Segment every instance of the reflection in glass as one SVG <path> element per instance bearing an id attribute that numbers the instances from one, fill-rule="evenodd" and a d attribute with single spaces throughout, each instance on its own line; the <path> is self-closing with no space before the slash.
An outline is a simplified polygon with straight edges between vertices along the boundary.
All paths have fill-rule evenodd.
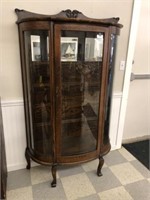
<path id="1" fill-rule="evenodd" d="M 31 36 L 31 49 L 32 53 L 31 51 L 32 57 L 32 61 L 40 61 L 41 60 L 41 56 L 40 43 L 40 36 L 32 35 Z"/>
<path id="2" fill-rule="evenodd" d="M 103 41 L 103 34 L 99 34 L 94 32 L 70 31 L 62 31 L 62 36 L 64 41 L 64 36 L 66 37 L 66 41 L 69 41 L 70 36 L 78 36 L 77 57 L 76 62 L 70 62 L 69 60 L 61 62 L 61 70 L 62 92 L 62 124 L 61 147 L 62 147 L 61 151 L 63 156 L 75 155 L 90 152 L 95 151 L 97 147 L 98 125 L 99 96 L 100 92 L 101 77 L 102 63 Z M 63 51 L 62 47 L 60 51 Z"/>
<path id="3" fill-rule="evenodd" d="M 31 47 L 31 51 L 32 61 L 38 61 L 49 60 L 49 39 L 48 35 L 44 40 L 46 41 L 43 41 L 43 38 L 41 36 L 37 35 L 30 35 Z M 43 42 L 45 43 L 43 47 Z M 44 54 L 45 52 L 45 56 Z M 44 49 L 45 48 L 47 49 Z"/>
<path id="4" fill-rule="evenodd" d="M 110 112 L 111 106 L 112 94 L 113 76 L 112 76 L 114 69 L 114 53 L 116 52 L 114 52 L 116 48 L 115 43 L 116 45 L 116 36 L 113 34 L 111 34 L 111 41 L 110 50 L 109 54 L 110 52 L 109 69 L 108 77 L 107 90 L 107 95 L 105 109 L 106 107 L 105 116 L 104 133 L 103 141 L 105 145 L 106 144 L 109 142 L 109 134 L 110 118 Z"/>
<path id="5" fill-rule="evenodd" d="M 51 155 L 52 151 L 52 135 L 50 113 L 51 113 L 50 90 L 50 83 L 49 65 L 48 58 L 49 50 L 49 46 L 48 31 L 41 30 L 41 31 L 24 31 L 26 58 L 25 56 L 26 61 L 26 65 L 27 81 L 26 79 L 28 90 L 29 115 L 30 125 L 31 143 L 31 147 L 36 154 L 40 155 L 47 156 Z"/>
<path id="6" fill-rule="evenodd" d="M 77 52 L 78 42 L 78 38 L 67 37 L 67 38 L 65 37 L 61 37 L 61 61 L 77 61 Z"/>
<path id="7" fill-rule="evenodd" d="M 97 34 L 96 38 L 86 38 L 85 43 L 85 61 L 100 61 L 102 60 L 103 50 L 103 35 L 101 34 Z"/>

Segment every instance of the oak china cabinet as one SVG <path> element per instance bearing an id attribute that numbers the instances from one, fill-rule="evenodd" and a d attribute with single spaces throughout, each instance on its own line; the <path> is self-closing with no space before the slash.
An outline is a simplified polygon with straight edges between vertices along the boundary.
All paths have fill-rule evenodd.
<path id="1" fill-rule="evenodd" d="M 101 171 L 104 161 L 103 156 L 108 153 L 110 149 L 109 134 L 109 124 L 112 86 L 114 66 L 114 59 L 116 43 L 116 37 L 119 33 L 122 25 L 118 23 L 119 18 L 97 19 L 92 19 L 85 16 L 80 12 L 76 10 L 65 10 L 56 15 L 44 15 L 33 13 L 24 10 L 14 9 L 18 17 L 17 23 L 19 31 L 19 35 L 23 86 L 26 125 L 27 147 L 25 153 L 27 164 L 27 169 L 30 169 L 30 158 L 38 163 L 52 166 L 52 177 L 53 175 L 52 187 L 56 186 L 56 167 L 63 164 L 77 164 L 99 158 L 99 164 L 97 170 L 97 175 L 101 177 Z"/>

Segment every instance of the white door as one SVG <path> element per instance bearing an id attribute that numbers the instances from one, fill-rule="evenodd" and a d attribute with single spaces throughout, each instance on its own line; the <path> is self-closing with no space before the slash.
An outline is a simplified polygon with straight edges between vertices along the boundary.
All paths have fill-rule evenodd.
<path id="1" fill-rule="evenodd" d="M 150 74 L 150 50 L 150 0 L 142 0 L 141 5 L 141 10 L 139 18 L 139 22 L 137 32 L 137 36 L 135 46 L 134 55 L 133 57 L 134 63 L 132 67 L 132 71 L 133 75 L 132 77 L 134 80 L 130 82 L 128 97 L 127 104 L 126 114 L 123 133 L 123 142 L 127 142 L 140 140 L 146 138 L 150 135 Z M 136 79 L 136 78 L 140 78 L 140 79 Z M 138 76 L 141 75 L 143 76 Z"/>

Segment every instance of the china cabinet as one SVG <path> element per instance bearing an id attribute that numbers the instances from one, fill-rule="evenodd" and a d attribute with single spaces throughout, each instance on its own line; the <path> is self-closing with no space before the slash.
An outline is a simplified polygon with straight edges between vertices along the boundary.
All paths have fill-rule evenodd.
<path id="1" fill-rule="evenodd" d="M 85 16 L 80 12 L 76 10 L 65 10 L 56 15 L 44 15 L 32 13 L 24 10 L 15 9 L 18 19 L 16 23 L 18 23 L 21 58 L 23 89 L 26 125 L 27 145 L 25 153 L 28 170 L 30 167 L 30 158 L 38 163 L 52 166 L 52 177 L 53 175 L 52 187 L 56 187 L 56 167 L 63 164 L 77 164 L 99 158 L 99 164 L 97 170 L 97 175 L 101 177 L 101 169 L 104 162 L 103 156 L 108 153 L 110 149 L 109 134 L 109 126 L 111 97 L 116 39 L 122 25 L 118 23 L 119 18 L 99 19 L 92 19 Z"/>

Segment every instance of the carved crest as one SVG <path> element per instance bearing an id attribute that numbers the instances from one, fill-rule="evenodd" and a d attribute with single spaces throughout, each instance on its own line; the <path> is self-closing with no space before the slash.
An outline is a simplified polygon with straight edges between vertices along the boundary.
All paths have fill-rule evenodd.
<path id="1" fill-rule="evenodd" d="M 33 13 L 25 10 L 21 10 L 16 8 L 15 11 L 18 17 L 18 19 L 16 23 L 18 24 L 22 22 L 29 21 L 39 21 L 44 20 L 49 21 L 47 20 L 62 21 L 81 21 L 87 23 L 92 23 L 92 22 L 96 24 L 103 24 L 109 26 L 115 26 L 119 28 L 121 28 L 123 27 L 122 24 L 118 24 L 119 18 L 114 18 L 98 19 L 94 19 L 86 17 L 83 13 L 77 10 L 72 10 L 68 9 L 64 10 L 59 13 L 55 15 L 49 15 Z"/>
<path id="2" fill-rule="evenodd" d="M 61 11 L 65 13 L 68 18 L 77 18 L 78 16 L 78 14 L 83 14 L 77 10 L 70 11 L 72 10 L 68 9 L 63 11 Z"/>

